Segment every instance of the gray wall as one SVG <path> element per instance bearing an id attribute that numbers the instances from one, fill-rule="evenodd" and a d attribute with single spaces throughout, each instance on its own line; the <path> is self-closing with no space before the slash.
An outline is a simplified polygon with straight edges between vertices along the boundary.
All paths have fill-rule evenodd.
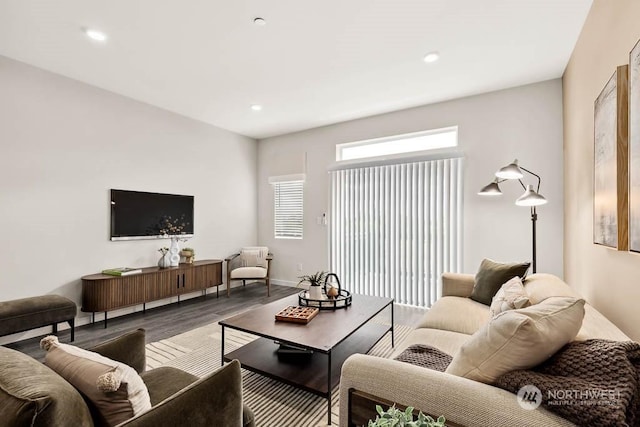
<path id="1" fill-rule="evenodd" d="M 158 248 L 168 245 L 168 240 L 109 242 L 109 188 L 195 195 L 195 237 L 187 244 L 196 249 L 198 259 L 223 258 L 244 245 L 255 243 L 257 238 L 256 141 L 200 122 L 196 121 L 63 77 L 0 56 L 0 208 L 1 239 L 0 250 L 0 301 L 49 293 L 63 294 L 81 304 L 81 276 L 98 272 L 109 267 L 155 265 L 159 258 Z M 0 338 L 0 343 L 25 338 L 27 334 Z M 88 321 L 88 314 L 80 313 L 79 323 Z M 115 312 L 109 316 L 131 312 L 132 308 Z"/>
<path id="2" fill-rule="evenodd" d="M 528 208 L 514 206 L 515 199 L 524 192 L 515 181 L 502 184 L 504 195 L 500 200 L 477 196 L 478 190 L 490 181 L 498 168 L 518 158 L 522 165 L 543 176 L 541 192 L 550 203 L 539 208 L 538 235 L 538 271 L 563 276 L 563 212 L 562 83 L 558 79 L 525 86 L 366 118 L 287 135 L 260 140 L 258 145 L 259 237 L 260 244 L 268 245 L 274 253 L 273 276 L 280 283 L 297 282 L 297 276 L 327 268 L 328 260 L 327 226 L 317 224 L 317 218 L 328 211 L 329 187 L 328 167 L 335 161 L 335 144 L 456 125 L 459 126 L 459 147 L 465 156 L 464 189 L 464 240 L 463 263 L 465 272 L 475 272 L 484 257 L 505 261 L 529 260 L 531 256 L 531 222 Z M 282 240 L 273 238 L 273 193 L 267 177 L 305 172 L 306 169 L 304 240 Z M 300 263 L 303 271 L 297 270 Z"/>

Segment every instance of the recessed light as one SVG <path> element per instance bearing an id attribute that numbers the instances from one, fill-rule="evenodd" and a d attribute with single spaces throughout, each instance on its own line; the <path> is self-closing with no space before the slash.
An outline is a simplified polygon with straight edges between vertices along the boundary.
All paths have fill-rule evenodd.
<path id="1" fill-rule="evenodd" d="M 254 111 L 260 111 L 262 110 L 262 106 L 257 104 L 253 104 L 252 106 L 251 104 L 251 109 Z"/>
<path id="2" fill-rule="evenodd" d="M 435 52 L 430 52 L 425 55 L 423 59 L 425 63 L 432 63 L 438 61 L 440 55 L 438 54 L 440 53 L 433 51 Z"/>
<path id="3" fill-rule="evenodd" d="M 88 28 L 84 29 L 84 31 L 87 36 L 93 40 L 101 42 L 105 42 L 107 39 L 107 35 L 104 33 L 100 31 L 93 29 Z"/>
<path id="4" fill-rule="evenodd" d="M 253 21 L 253 23 L 256 25 L 263 26 L 267 23 L 266 22 L 263 18 L 259 17 L 256 17 Z"/>

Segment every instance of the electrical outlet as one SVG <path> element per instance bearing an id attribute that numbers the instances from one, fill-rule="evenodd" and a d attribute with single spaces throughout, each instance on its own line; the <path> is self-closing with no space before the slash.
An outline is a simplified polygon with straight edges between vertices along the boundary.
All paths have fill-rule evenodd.
<path id="1" fill-rule="evenodd" d="M 297 266 L 297 270 L 298 272 L 302 272 L 303 268 L 302 263 L 298 263 Z"/>

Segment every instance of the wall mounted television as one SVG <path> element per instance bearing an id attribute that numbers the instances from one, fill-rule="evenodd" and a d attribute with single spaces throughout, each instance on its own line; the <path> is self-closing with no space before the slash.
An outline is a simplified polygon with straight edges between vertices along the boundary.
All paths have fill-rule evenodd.
<path id="1" fill-rule="evenodd" d="M 182 237 L 193 237 L 194 229 L 194 196 L 156 193 L 111 189 L 111 241 L 124 240 L 167 238 L 167 236 L 178 235 Z"/>

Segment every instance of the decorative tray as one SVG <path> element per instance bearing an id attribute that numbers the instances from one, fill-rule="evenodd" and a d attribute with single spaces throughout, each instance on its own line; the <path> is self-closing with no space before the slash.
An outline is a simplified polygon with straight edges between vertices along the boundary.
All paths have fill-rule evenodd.
<path id="1" fill-rule="evenodd" d="M 339 290 L 339 294 L 335 297 L 328 297 L 324 293 L 322 299 L 314 299 L 310 298 L 307 291 L 302 291 L 298 294 L 300 306 L 315 307 L 319 308 L 321 310 L 332 310 L 349 307 L 352 302 L 352 297 L 351 293 L 345 290 Z"/>
<path id="2" fill-rule="evenodd" d="M 275 320 L 306 324 L 318 314 L 319 310 L 318 308 L 311 307 L 289 306 L 275 315 Z"/>

